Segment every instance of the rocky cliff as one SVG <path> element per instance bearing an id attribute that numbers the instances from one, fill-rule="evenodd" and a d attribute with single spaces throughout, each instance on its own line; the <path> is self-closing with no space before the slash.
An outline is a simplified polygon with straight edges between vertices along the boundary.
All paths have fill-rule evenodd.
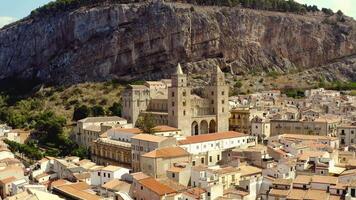
<path id="1" fill-rule="evenodd" d="M 224 7 L 203 7 L 186 4 L 154 2 L 156 3 L 145 3 L 119 4 L 93 7 L 89 8 L 83 7 L 74 11 L 62 13 L 41 19 L 28 18 L 0 30 L 0 79 L 15 76 L 25 78 L 37 78 L 45 82 L 64 83 L 71 83 L 92 80 L 120 79 L 125 80 L 136 78 L 154 79 L 170 74 L 174 66 L 179 62 L 184 63 L 184 67 L 194 73 L 206 68 L 203 61 L 208 60 L 221 65 L 224 70 L 237 74 L 245 72 L 262 70 L 266 71 L 277 70 L 282 71 L 306 69 L 326 64 L 335 59 L 346 56 L 356 54 L 356 22 L 350 18 L 336 15 L 329 17 L 321 15 L 312 16 Z M 199 63 L 194 65 L 188 63 Z"/>

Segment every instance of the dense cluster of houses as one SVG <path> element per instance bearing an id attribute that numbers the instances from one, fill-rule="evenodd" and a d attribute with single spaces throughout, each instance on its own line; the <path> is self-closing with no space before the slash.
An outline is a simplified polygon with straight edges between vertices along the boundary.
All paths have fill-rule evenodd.
<path id="1" fill-rule="evenodd" d="M 158 125 L 152 128 L 152 133 L 146 133 L 122 117 L 89 117 L 78 121 L 73 131 L 73 137 L 78 144 L 88 149 L 91 155 L 90 160 L 76 157 L 66 157 L 62 158 L 46 157 L 32 165 L 25 167 L 17 155 L 8 150 L 5 143 L 1 143 L 0 154 L 0 194 L 2 199 L 17 199 L 30 197 L 34 199 L 68 199 L 93 200 L 102 199 L 125 200 L 221 200 L 240 199 L 244 200 L 263 199 L 273 200 L 282 199 L 329 199 L 356 199 L 356 97 L 343 95 L 339 92 L 320 89 L 313 89 L 305 92 L 305 98 L 295 99 L 287 97 L 276 90 L 240 96 L 230 97 L 229 103 L 230 107 L 229 131 L 219 131 L 211 133 L 189 135 L 176 127 L 165 125 Z M 0 129 L 0 137 L 21 143 L 25 143 L 30 133 L 19 130 L 14 130 L 4 125 Z"/>

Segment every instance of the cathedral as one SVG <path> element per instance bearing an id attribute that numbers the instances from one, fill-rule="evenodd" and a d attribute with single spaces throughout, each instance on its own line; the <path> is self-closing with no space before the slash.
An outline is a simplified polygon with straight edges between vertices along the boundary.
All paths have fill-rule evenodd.
<path id="1" fill-rule="evenodd" d="M 123 111 L 122 116 L 128 120 L 128 122 L 135 124 L 140 115 L 149 114 L 153 117 L 157 125 L 168 125 L 180 129 L 185 136 L 196 135 L 224 131 L 228 131 L 229 111 L 228 98 L 229 88 L 225 81 L 225 76 L 218 66 L 214 67 L 211 73 L 211 82 L 203 88 L 200 95 L 193 94 L 188 79 L 187 75 L 183 73 L 181 66 L 178 64 L 175 72 L 170 79 L 163 79 L 160 81 L 146 81 L 144 85 L 129 85 L 122 94 Z"/>

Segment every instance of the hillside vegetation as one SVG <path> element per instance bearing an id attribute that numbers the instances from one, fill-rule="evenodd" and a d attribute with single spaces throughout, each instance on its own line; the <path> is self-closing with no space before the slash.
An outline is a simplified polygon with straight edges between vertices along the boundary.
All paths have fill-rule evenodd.
<path id="1" fill-rule="evenodd" d="M 62 87 L 52 87 L 38 88 L 38 86 L 29 91 L 25 91 L 21 94 L 11 91 L 17 91 L 16 86 L 8 88 L 11 90 L 3 90 L 0 94 L 0 123 L 4 122 L 14 128 L 24 128 L 32 131 L 32 138 L 35 140 L 30 140 L 29 143 L 23 145 L 12 142 L 8 142 L 12 150 L 24 154 L 30 159 L 39 159 L 44 155 L 57 156 L 75 155 L 84 158 L 88 156 L 86 149 L 77 145 L 70 137 L 70 133 L 73 127 L 74 118 L 77 120 L 89 116 L 120 115 L 121 110 L 120 95 L 123 87 L 118 84 L 111 82 L 105 83 L 86 83 L 74 85 L 66 88 Z"/>
<path id="2" fill-rule="evenodd" d="M 310 5 L 302 4 L 298 3 L 293 0 L 229 0 L 186 0 L 182 2 L 185 2 L 198 5 L 203 5 L 224 6 L 228 6 L 232 7 L 236 6 L 240 6 L 244 8 L 284 12 L 292 12 L 302 14 L 308 12 L 316 12 L 321 10 L 315 5 Z M 120 3 L 144 2 L 146 0 L 57 0 L 51 2 L 32 11 L 30 17 L 41 17 L 51 15 L 62 12 L 70 11 L 85 6 L 93 6 L 106 4 L 111 3 L 111 4 Z M 332 10 L 325 8 L 321 9 L 325 14 L 330 15 L 334 14 Z M 169 0 L 173 2 L 176 0 Z"/>

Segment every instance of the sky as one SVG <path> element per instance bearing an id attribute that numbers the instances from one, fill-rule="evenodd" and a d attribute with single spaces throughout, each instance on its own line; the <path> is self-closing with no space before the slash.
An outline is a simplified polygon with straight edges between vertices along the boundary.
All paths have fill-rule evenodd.
<path id="1" fill-rule="evenodd" d="M 52 0 L 0 0 L 0 27 L 29 15 L 32 10 L 41 6 L 51 1 Z M 320 8 L 324 7 L 326 8 L 330 8 L 336 12 L 336 11 L 340 9 L 347 15 L 352 17 L 356 20 L 356 0 L 294 0 L 304 4 L 316 5 Z"/>

